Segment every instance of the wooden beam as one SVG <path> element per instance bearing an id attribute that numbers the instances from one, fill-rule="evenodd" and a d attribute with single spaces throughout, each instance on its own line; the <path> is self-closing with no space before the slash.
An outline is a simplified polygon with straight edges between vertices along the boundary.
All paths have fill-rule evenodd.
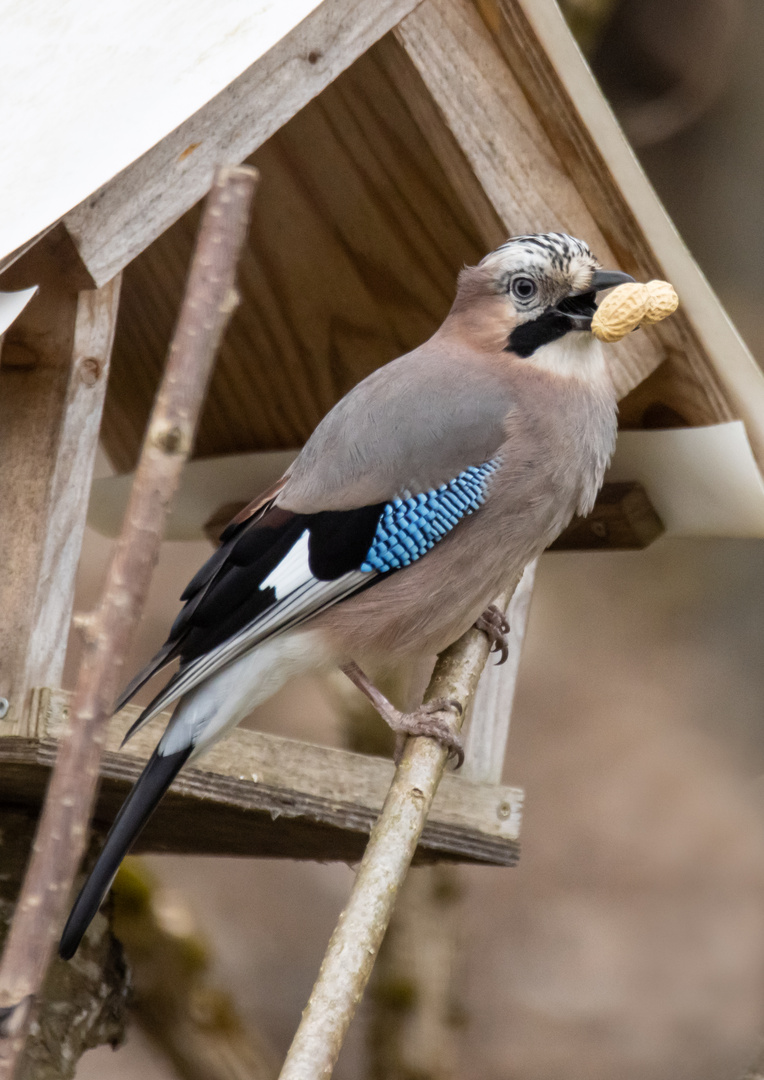
<path id="1" fill-rule="evenodd" d="M 396 28 L 395 35 L 416 70 L 408 72 L 400 61 L 394 66 L 411 108 L 424 118 L 419 127 L 453 183 L 466 192 L 462 155 L 466 160 L 504 228 L 505 235 L 560 230 L 586 239 L 605 266 L 632 268 L 624 252 L 614 250 L 588 208 L 555 145 L 544 130 L 499 47 L 470 0 L 426 0 Z M 667 353 L 653 330 L 633 335 L 609 349 L 611 368 L 620 396 L 626 393 L 658 366 Z M 440 129 L 444 121 L 453 138 L 444 138 Z M 426 96 L 434 101 L 441 118 L 436 118 Z M 456 143 L 462 153 L 455 157 L 450 148 Z M 485 220 L 485 208 L 479 208 L 480 219 Z"/>
<path id="2" fill-rule="evenodd" d="M 204 756 L 197 767 L 184 770 L 141 837 L 137 850 L 355 861 L 362 855 L 368 835 L 384 802 L 394 771 L 390 760 L 313 745 L 239 728 Z M 418 853 L 418 861 L 429 862 L 442 859 L 510 865 L 517 861 L 522 794 L 517 788 L 482 786 L 450 773 L 443 780 Z M 71 695 L 59 690 L 43 689 L 34 693 L 32 706 L 16 735 L 0 738 L 0 786 L 3 802 L 37 806 L 42 798 L 59 737 L 66 722 Z M 97 825 L 108 825 L 155 745 L 159 723 L 137 733 L 124 750 L 119 749 L 123 735 L 141 710 L 129 705 L 111 721 L 102 771 L 101 792 L 94 819 Z"/>
<path id="3" fill-rule="evenodd" d="M 471 221 L 481 241 L 484 253 L 497 247 L 507 239 L 507 230 L 494 204 L 484 190 L 467 157 L 419 73 L 399 41 L 400 33 L 391 33 L 379 41 L 369 54 L 383 71 L 398 94 L 406 103 L 416 124 L 421 142 L 429 147 L 458 197 L 463 211 Z"/>
<path id="4" fill-rule="evenodd" d="M 216 97 L 126 169 L 65 216 L 65 222 L 90 273 L 99 285 L 109 280 L 205 194 L 211 185 L 214 168 L 222 162 L 240 163 L 416 6 L 419 0 L 326 0 Z"/>
<path id="5" fill-rule="evenodd" d="M 58 683 L 62 672 L 73 599 L 75 574 L 81 546 L 105 392 L 119 295 L 119 279 L 100 290 L 76 291 L 83 283 L 62 245 L 46 241 L 18 261 L 2 278 L 2 288 L 17 289 L 39 284 L 39 292 L 5 335 L 0 372 L 0 487 L 3 493 L 3 512 L 0 516 L 0 548 L 3 552 L 3 573 L 0 577 L 0 694 L 11 702 L 9 716 L 20 722 L 28 691 L 34 685 Z"/>

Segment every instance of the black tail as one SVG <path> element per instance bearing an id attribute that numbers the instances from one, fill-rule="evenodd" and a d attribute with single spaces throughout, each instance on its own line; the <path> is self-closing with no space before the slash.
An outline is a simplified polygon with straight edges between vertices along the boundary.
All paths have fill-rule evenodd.
<path id="1" fill-rule="evenodd" d="M 121 808 L 109 832 L 96 864 L 85 882 L 70 913 L 59 944 L 59 955 L 67 961 L 74 955 L 84 934 L 106 895 L 122 860 L 143 828 L 164 794 L 192 752 L 192 746 L 170 755 L 162 756 L 155 750 Z"/>

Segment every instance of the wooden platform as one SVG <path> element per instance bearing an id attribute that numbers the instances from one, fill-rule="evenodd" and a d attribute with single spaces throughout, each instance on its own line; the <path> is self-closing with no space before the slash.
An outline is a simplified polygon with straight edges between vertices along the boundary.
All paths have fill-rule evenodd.
<path id="1" fill-rule="evenodd" d="M 188 768 L 180 775 L 140 839 L 136 851 L 278 857 L 353 862 L 359 859 L 391 782 L 394 767 L 390 761 L 242 729 L 238 729 L 201 759 L 200 768 Z M 480 785 L 451 774 L 443 779 L 416 857 L 418 864 L 444 860 L 511 866 L 517 862 L 523 792 L 513 787 Z M 32 709 L 22 728 L 0 739 L 0 788 L 3 804 L 39 807 L 72 697 L 64 691 L 43 689 L 34 692 Z M 136 735 L 123 752 L 118 748 L 125 731 L 138 715 L 139 708 L 128 706 L 112 720 L 102 770 L 102 783 L 94 820 L 96 827 L 107 827 L 156 743 L 165 715 Z"/>

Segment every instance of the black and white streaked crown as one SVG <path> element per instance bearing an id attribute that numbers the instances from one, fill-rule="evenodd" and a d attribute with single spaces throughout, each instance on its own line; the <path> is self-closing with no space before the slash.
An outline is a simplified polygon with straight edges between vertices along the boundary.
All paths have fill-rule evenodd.
<path id="1" fill-rule="evenodd" d="M 561 272 L 567 272 L 574 263 L 584 260 L 593 264 L 598 262 L 587 244 L 579 239 L 561 232 L 519 235 L 510 238 L 486 258 L 511 251 L 526 256 L 531 263 L 542 261 L 552 268 Z"/>
<path id="2" fill-rule="evenodd" d="M 560 299 L 559 293 L 584 290 L 600 264 L 586 243 L 566 233 L 522 234 L 511 238 L 480 261 L 479 268 L 491 275 L 497 292 L 506 292 L 515 274 L 529 276 L 535 280 L 539 288 L 539 297 L 548 305 Z M 533 315 L 529 308 L 527 316 Z"/>

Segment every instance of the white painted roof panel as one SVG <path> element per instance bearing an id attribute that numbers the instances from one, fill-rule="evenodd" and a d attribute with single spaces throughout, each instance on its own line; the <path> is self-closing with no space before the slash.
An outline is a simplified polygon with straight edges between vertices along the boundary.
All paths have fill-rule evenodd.
<path id="1" fill-rule="evenodd" d="M 0 259 L 64 215 L 165 136 L 227 86 L 311 12 L 321 0 L 107 0 L 106 4 L 87 0 L 23 0 L 0 0 L 0 229 Z"/>

